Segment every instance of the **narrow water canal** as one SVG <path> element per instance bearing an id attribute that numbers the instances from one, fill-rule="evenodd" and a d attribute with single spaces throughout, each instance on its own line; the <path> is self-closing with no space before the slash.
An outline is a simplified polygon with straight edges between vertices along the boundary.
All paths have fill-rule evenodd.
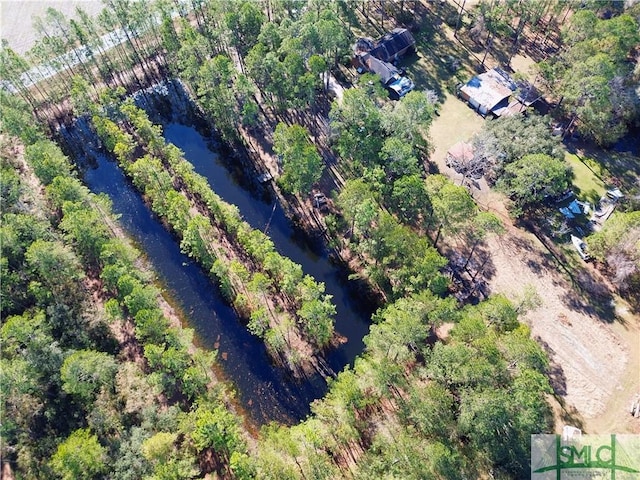
<path id="1" fill-rule="evenodd" d="M 265 231 L 271 238 L 279 252 L 302 266 L 305 273 L 311 275 L 318 281 L 325 283 L 326 292 L 332 296 L 337 309 L 336 322 L 336 331 L 348 338 L 347 342 L 328 354 L 327 360 L 332 369 L 337 372 L 353 360 L 363 349 L 362 339 L 368 330 L 371 308 L 360 303 L 350 290 L 344 273 L 330 262 L 326 252 L 316 253 L 296 234 L 280 206 L 267 203 L 248 192 L 236 183 L 230 173 L 219 160 L 218 155 L 209 149 L 205 140 L 193 127 L 175 123 L 168 123 L 164 129 L 165 139 L 181 149 L 196 171 L 207 179 L 213 190 L 224 200 L 237 206 L 245 219 L 253 228 Z"/>
<path id="2" fill-rule="evenodd" d="M 170 295 L 186 315 L 189 326 L 195 330 L 198 342 L 202 347 L 219 351 L 219 361 L 228 379 L 233 382 L 238 392 L 238 400 L 256 424 L 263 424 L 273 420 L 289 424 L 302 419 L 309 413 L 309 403 L 326 393 L 326 382 L 319 375 L 304 381 L 296 381 L 280 369 L 272 365 L 261 341 L 249 333 L 234 312 L 222 299 L 217 288 L 200 268 L 180 252 L 179 245 L 144 204 L 140 195 L 130 184 L 115 163 L 103 155 L 92 152 L 97 162 L 83 174 L 87 185 L 94 193 L 105 193 L 112 199 L 114 212 L 121 215 L 120 222 L 128 233 L 145 253 Z M 362 338 L 367 332 L 372 307 L 354 296 L 343 272 L 332 264 L 325 253 L 317 254 L 297 239 L 289 221 L 279 206 L 266 203 L 236 184 L 215 153 L 207 147 L 208 142 L 194 127 L 176 123 L 165 123 L 165 138 L 183 150 L 197 172 L 206 177 L 215 192 L 228 202 L 237 205 L 244 218 L 255 228 L 263 229 L 269 224 L 268 233 L 279 251 L 301 265 L 304 272 L 325 283 L 327 293 L 331 294 L 337 309 L 336 330 L 347 338 L 347 343 L 327 353 L 327 363 L 337 373 L 353 361 L 363 348 Z M 75 133 L 85 135 L 88 130 L 80 120 L 75 128 Z M 85 138 L 84 145 L 92 143 Z"/>

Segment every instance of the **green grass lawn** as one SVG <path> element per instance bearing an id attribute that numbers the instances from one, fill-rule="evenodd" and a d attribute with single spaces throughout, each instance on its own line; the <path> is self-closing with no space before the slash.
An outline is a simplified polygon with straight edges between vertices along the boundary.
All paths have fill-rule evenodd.
<path id="1" fill-rule="evenodd" d="M 472 136 L 481 130 L 485 120 L 467 105 L 467 103 L 450 94 L 446 94 L 444 102 L 439 108 L 439 115 L 434 120 L 430 128 L 429 132 L 434 150 L 432 157 L 435 161 L 440 161 L 444 159 L 449 148 L 458 142 L 470 140 Z"/>
<path id="2" fill-rule="evenodd" d="M 573 169 L 574 177 L 573 183 L 576 188 L 576 193 L 579 198 L 593 203 L 597 202 L 604 194 L 606 189 L 605 184 L 601 177 L 600 167 L 597 162 L 589 159 L 585 159 L 581 160 L 577 155 L 569 153 L 565 153 L 565 159 Z"/>

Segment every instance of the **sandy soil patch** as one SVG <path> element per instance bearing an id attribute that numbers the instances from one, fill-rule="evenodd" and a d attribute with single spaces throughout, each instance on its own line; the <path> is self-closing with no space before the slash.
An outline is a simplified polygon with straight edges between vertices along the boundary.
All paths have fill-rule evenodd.
<path id="1" fill-rule="evenodd" d="M 49 0 L 45 1 L 31 0 L 0 0 L 0 34 L 2 38 L 8 40 L 10 47 L 20 54 L 24 54 L 33 46 L 38 35 L 33 27 L 33 20 L 35 16 L 44 16 L 47 8 L 52 7 L 63 13 L 68 18 L 76 18 L 75 13 L 76 8 L 80 7 L 92 16 L 97 16 L 104 7 L 100 0 Z"/>
<path id="2" fill-rule="evenodd" d="M 535 82 L 536 76 L 536 70 L 535 61 L 530 57 L 526 55 L 522 54 L 515 54 L 511 59 L 510 65 L 513 70 L 519 74 L 525 76 L 530 82 Z"/>
<path id="3" fill-rule="evenodd" d="M 622 389 L 626 369 L 629 359 L 629 347 L 603 320 L 575 309 L 567 305 L 567 299 L 571 293 L 571 287 L 554 264 L 550 263 L 541 253 L 535 239 L 511 227 L 506 236 L 488 246 L 496 274 L 488 281 L 492 292 L 503 293 L 511 298 L 518 298 L 526 285 L 533 285 L 542 300 L 542 306 L 524 317 L 525 322 L 530 325 L 533 337 L 537 339 L 549 354 L 552 365 L 550 377 L 555 391 L 569 404 L 574 406 L 585 418 L 595 418 L 604 413 L 609 397 Z"/>

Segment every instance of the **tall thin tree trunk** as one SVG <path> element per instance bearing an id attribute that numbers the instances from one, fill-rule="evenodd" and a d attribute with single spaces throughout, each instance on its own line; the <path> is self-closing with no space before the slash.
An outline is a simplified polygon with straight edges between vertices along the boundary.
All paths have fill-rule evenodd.
<path id="1" fill-rule="evenodd" d="M 463 0 L 463 2 L 461 6 L 460 5 L 460 10 L 458 16 L 454 32 L 454 37 L 458 38 L 457 37 L 457 34 L 460 27 L 461 19 L 462 15 L 464 11 L 464 8 L 466 4 L 466 0 Z"/>
<path id="2" fill-rule="evenodd" d="M 438 229 L 435 240 L 434 239 L 433 247 L 436 248 L 441 234 L 441 231 L 443 226 L 441 223 L 438 228 Z"/>
<path id="3" fill-rule="evenodd" d="M 467 267 L 474 253 L 476 248 L 479 243 L 479 240 L 477 240 L 473 245 L 469 255 L 468 256 L 462 268 L 463 272 Z"/>

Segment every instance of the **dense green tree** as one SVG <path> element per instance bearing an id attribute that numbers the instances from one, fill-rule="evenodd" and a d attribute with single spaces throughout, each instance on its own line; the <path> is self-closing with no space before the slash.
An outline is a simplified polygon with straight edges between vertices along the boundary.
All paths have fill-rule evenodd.
<path id="1" fill-rule="evenodd" d="M 369 478 L 399 478 L 414 480 L 426 478 L 451 479 L 463 479 L 459 456 L 444 444 L 437 442 L 426 443 L 413 432 L 407 429 L 400 429 L 396 427 L 385 434 L 381 432 L 376 436 L 375 440 L 362 461 L 358 463 L 359 469 L 355 478 L 363 480 Z"/>
<path id="2" fill-rule="evenodd" d="M 57 450 L 51 459 L 51 465 L 55 472 L 64 480 L 76 480 L 82 478 L 94 478 L 103 472 L 107 469 L 106 456 L 107 453 L 105 448 L 101 446 L 96 435 L 92 435 L 88 429 L 81 429 L 75 431 L 63 442 L 58 446 Z"/>
<path id="3" fill-rule="evenodd" d="M 330 8 L 326 8 L 319 14 L 320 20 L 315 24 L 318 34 L 320 49 L 317 53 L 323 53 L 329 66 L 336 66 L 342 54 L 350 48 L 351 33 L 344 26 L 339 20 Z"/>
<path id="4" fill-rule="evenodd" d="M 42 183 L 49 185 L 56 176 L 67 176 L 71 174 L 71 170 L 70 165 L 66 157 L 55 143 L 48 140 L 43 140 L 30 145 L 26 149 L 26 156 L 27 160 Z"/>
<path id="5" fill-rule="evenodd" d="M 263 24 L 266 18 L 259 5 L 250 1 L 226 3 L 229 9 L 226 13 L 224 19 L 225 24 L 229 31 L 232 45 L 237 48 L 241 56 L 244 57 L 251 47 L 256 43 Z"/>
<path id="6" fill-rule="evenodd" d="M 129 362 L 118 363 L 118 370 L 115 376 L 115 390 L 117 397 L 121 402 L 124 413 L 129 414 L 140 414 L 146 409 L 153 407 L 154 400 L 160 392 L 152 386 L 142 370 L 135 363 Z"/>
<path id="7" fill-rule="evenodd" d="M 0 126 L 0 131 L 11 135 L 22 140 L 27 143 L 33 143 L 43 138 L 43 133 L 41 128 L 34 120 L 31 112 L 25 101 L 16 95 L 12 94 L 4 89 L 0 89 L 0 106 L 3 120 Z M 4 58 L 0 57 L 0 66 L 5 62 Z M 3 78 L 1 71 L 0 72 L 0 78 Z"/>
<path id="8" fill-rule="evenodd" d="M 570 185 L 572 176 L 571 169 L 565 162 L 544 154 L 527 155 L 505 167 L 505 172 L 498 184 L 499 188 L 509 196 L 513 203 L 513 213 L 518 216 L 528 210 L 540 205 L 544 200 L 546 196 L 556 196 L 565 191 Z"/>
<path id="9" fill-rule="evenodd" d="M 291 193 L 303 194 L 310 192 L 311 188 L 320 178 L 324 168 L 324 164 L 314 145 L 310 142 L 307 130 L 299 125 L 293 125 L 289 127 L 281 123 L 276 128 L 274 135 L 274 150 L 282 159 L 283 174 L 281 178 L 281 182 L 284 189 Z"/>
<path id="10" fill-rule="evenodd" d="M 78 203 L 77 208 L 81 208 L 80 203 L 89 200 L 89 191 L 77 178 L 69 176 L 58 175 L 53 180 L 46 188 L 47 196 L 53 207 L 60 212 L 62 212 L 62 208 L 66 201 L 73 204 Z M 106 196 L 102 199 L 106 201 Z"/>
<path id="11" fill-rule="evenodd" d="M 16 214 L 3 212 L 0 228 L 0 245 L 1 249 L 0 264 L 2 279 L 0 286 L 1 291 L 0 300 L 3 317 L 15 313 L 20 313 L 26 308 L 34 304 L 36 300 L 34 296 L 38 291 L 28 289 L 29 283 L 33 280 L 29 272 L 24 269 L 26 251 L 34 241 L 52 238 L 48 223 L 44 220 L 25 213 Z"/>
<path id="12" fill-rule="evenodd" d="M 529 328 L 524 324 L 519 324 L 516 328 L 501 336 L 499 340 L 499 347 L 506 360 L 514 369 L 517 372 L 528 369 L 543 373 L 548 369 L 549 361 L 545 353 L 538 344 L 531 339 L 531 333 Z"/>
<path id="13" fill-rule="evenodd" d="M 12 210 L 16 205 L 20 197 L 22 188 L 21 186 L 20 177 L 16 169 L 9 165 L 6 165 L 3 158 L 2 166 L 0 170 L 0 207 L 4 213 L 5 212 Z"/>
<path id="14" fill-rule="evenodd" d="M 409 143 L 412 147 L 419 146 L 424 147 L 426 144 L 426 136 L 428 128 L 435 114 L 435 107 L 429 96 L 426 92 L 414 90 L 410 92 L 397 102 L 393 103 L 391 107 L 385 108 L 382 118 L 382 124 L 387 131 Z"/>
<path id="15" fill-rule="evenodd" d="M 37 384 L 52 385 L 59 383 L 60 373 L 60 367 L 63 361 L 63 352 L 58 343 L 53 337 L 45 314 L 39 310 L 34 312 L 9 317 L 2 326 L 1 333 L 3 344 L 3 358 L 10 360 L 15 360 L 19 359 L 25 362 L 18 368 L 28 375 L 24 388 L 17 386 L 21 391 L 40 396 L 43 392 L 38 392 L 34 387 L 33 391 L 28 387 Z"/>
<path id="16" fill-rule="evenodd" d="M 431 217 L 429 221 L 432 225 L 438 224 L 448 232 L 455 235 L 462 231 L 465 225 L 475 216 L 477 208 L 472 198 L 464 187 L 454 185 L 442 175 L 429 175 L 426 180 L 426 187 L 430 197 L 433 209 Z M 437 245 L 438 237 L 434 243 Z"/>
<path id="17" fill-rule="evenodd" d="M 401 138 L 393 136 L 386 139 L 383 144 L 380 153 L 380 160 L 387 174 L 388 180 L 393 180 L 407 176 L 419 174 L 421 169 L 417 158 L 416 158 L 414 150 L 411 145 Z"/>
<path id="18" fill-rule="evenodd" d="M 196 448 L 200 451 L 211 448 L 225 456 L 229 456 L 233 452 L 243 448 L 243 442 L 240 436 L 237 420 L 224 406 L 217 406 L 213 408 L 209 408 L 201 406 L 191 413 L 195 428 L 190 434 Z"/>
<path id="19" fill-rule="evenodd" d="M 124 434 L 118 446 L 118 450 L 110 469 L 110 473 L 114 479 L 123 480 L 136 480 L 144 478 L 151 473 L 151 465 L 142 454 L 141 450 L 143 442 L 151 435 L 146 430 L 137 426 L 134 426 Z"/>
<path id="20" fill-rule="evenodd" d="M 414 425 L 421 435 L 427 438 L 439 438 L 443 439 L 450 438 L 454 432 L 455 427 L 454 408 L 454 398 L 450 391 L 435 382 L 427 385 L 412 385 L 409 399 L 403 410 L 402 414 L 404 421 L 411 425 Z"/>
<path id="21" fill-rule="evenodd" d="M 350 89 L 345 91 L 341 103 L 334 102 L 329 115 L 332 131 L 336 137 L 336 150 L 343 159 L 351 160 L 357 172 L 371 161 L 377 159 L 382 146 L 383 140 L 380 111 L 373 101 L 363 89 Z"/>
<path id="22" fill-rule="evenodd" d="M 94 400 L 99 390 L 103 388 L 108 389 L 112 388 L 117 368 L 115 359 L 106 353 L 88 350 L 82 350 L 73 353 L 66 358 L 60 370 L 61 378 L 63 382 L 62 387 L 65 392 L 76 396 L 86 404 Z"/>
<path id="23" fill-rule="evenodd" d="M 483 130 L 473 138 L 474 161 L 481 164 L 478 170 L 483 173 L 489 173 L 488 178 L 494 181 L 502 175 L 505 166 L 529 154 L 538 154 L 542 153 L 561 160 L 564 154 L 559 137 L 553 136 L 549 127 L 550 118 L 537 115 L 522 116 L 515 115 L 486 121 L 483 126 Z"/>
<path id="24" fill-rule="evenodd" d="M 571 124 L 577 125 L 579 131 L 602 145 L 610 145 L 626 133 L 627 129 L 638 117 L 640 110 L 640 103 L 632 92 L 636 85 L 633 77 L 632 66 L 627 60 L 629 53 L 640 41 L 640 35 L 637 22 L 631 15 L 623 14 L 604 19 L 598 18 L 592 10 L 585 9 L 575 12 L 563 33 L 563 37 L 566 47 L 560 54 L 539 64 L 541 74 L 551 89 L 561 97 L 562 107 L 571 120 Z"/>
<path id="25" fill-rule="evenodd" d="M 69 241 L 73 244 L 76 251 L 86 264 L 92 266 L 97 266 L 101 254 L 102 248 L 107 241 L 109 234 L 108 228 L 103 214 L 97 209 L 90 209 L 78 203 L 65 202 L 63 209 L 63 218 L 60 224 L 60 228 L 68 234 Z"/>
<path id="26" fill-rule="evenodd" d="M 403 221 L 411 225 L 422 225 L 421 220 L 426 219 L 429 215 L 432 208 L 431 203 L 426 188 L 424 180 L 418 175 L 411 175 L 398 178 L 393 184 L 392 190 L 388 204 L 390 209 Z"/>
<path id="27" fill-rule="evenodd" d="M 60 242 L 54 241 L 47 241 L 38 239 L 30 245 L 25 254 L 26 263 L 33 273 L 34 277 L 29 286 L 30 290 L 42 304 L 46 304 L 57 301 L 71 305 L 79 305 L 81 293 L 78 289 L 78 285 L 84 277 L 84 273 L 77 258 L 70 249 Z"/>
<path id="28" fill-rule="evenodd" d="M 637 303 L 639 299 L 633 287 L 638 284 L 640 273 L 640 212 L 617 212 L 606 222 L 601 230 L 587 237 L 588 252 L 596 259 L 606 264 L 613 277 L 614 283 Z"/>
<path id="29" fill-rule="evenodd" d="M 326 295 L 322 298 L 315 298 L 303 302 L 301 307 L 297 312 L 303 323 L 305 332 L 313 342 L 320 346 L 326 346 L 330 341 L 333 336 L 333 317 L 336 312 L 336 308 L 331 302 L 331 296 Z"/>
<path id="30" fill-rule="evenodd" d="M 156 463 L 164 461 L 173 454 L 178 434 L 177 433 L 159 432 L 154 435 L 146 439 L 142 444 L 141 449 L 142 453 L 147 460 L 153 463 Z"/>
<path id="31" fill-rule="evenodd" d="M 388 98 L 388 93 L 381 83 L 381 79 L 379 75 L 367 72 L 360 75 L 357 79 L 358 87 L 366 91 L 367 95 L 378 104 L 384 99 Z"/>
<path id="32" fill-rule="evenodd" d="M 234 96 L 234 91 L 231 87 L 236 82 L 236 73 L 231 59 L 225 55 L 218 55 L 212 59 L 204 61 L 197 71 L 196 82 L 198 93 L 202 104 L 224 137 L 229 140 L 234 140 L 237 135 L 237 125 L 240 119 L 238 112 L 237 102 Z"/>

